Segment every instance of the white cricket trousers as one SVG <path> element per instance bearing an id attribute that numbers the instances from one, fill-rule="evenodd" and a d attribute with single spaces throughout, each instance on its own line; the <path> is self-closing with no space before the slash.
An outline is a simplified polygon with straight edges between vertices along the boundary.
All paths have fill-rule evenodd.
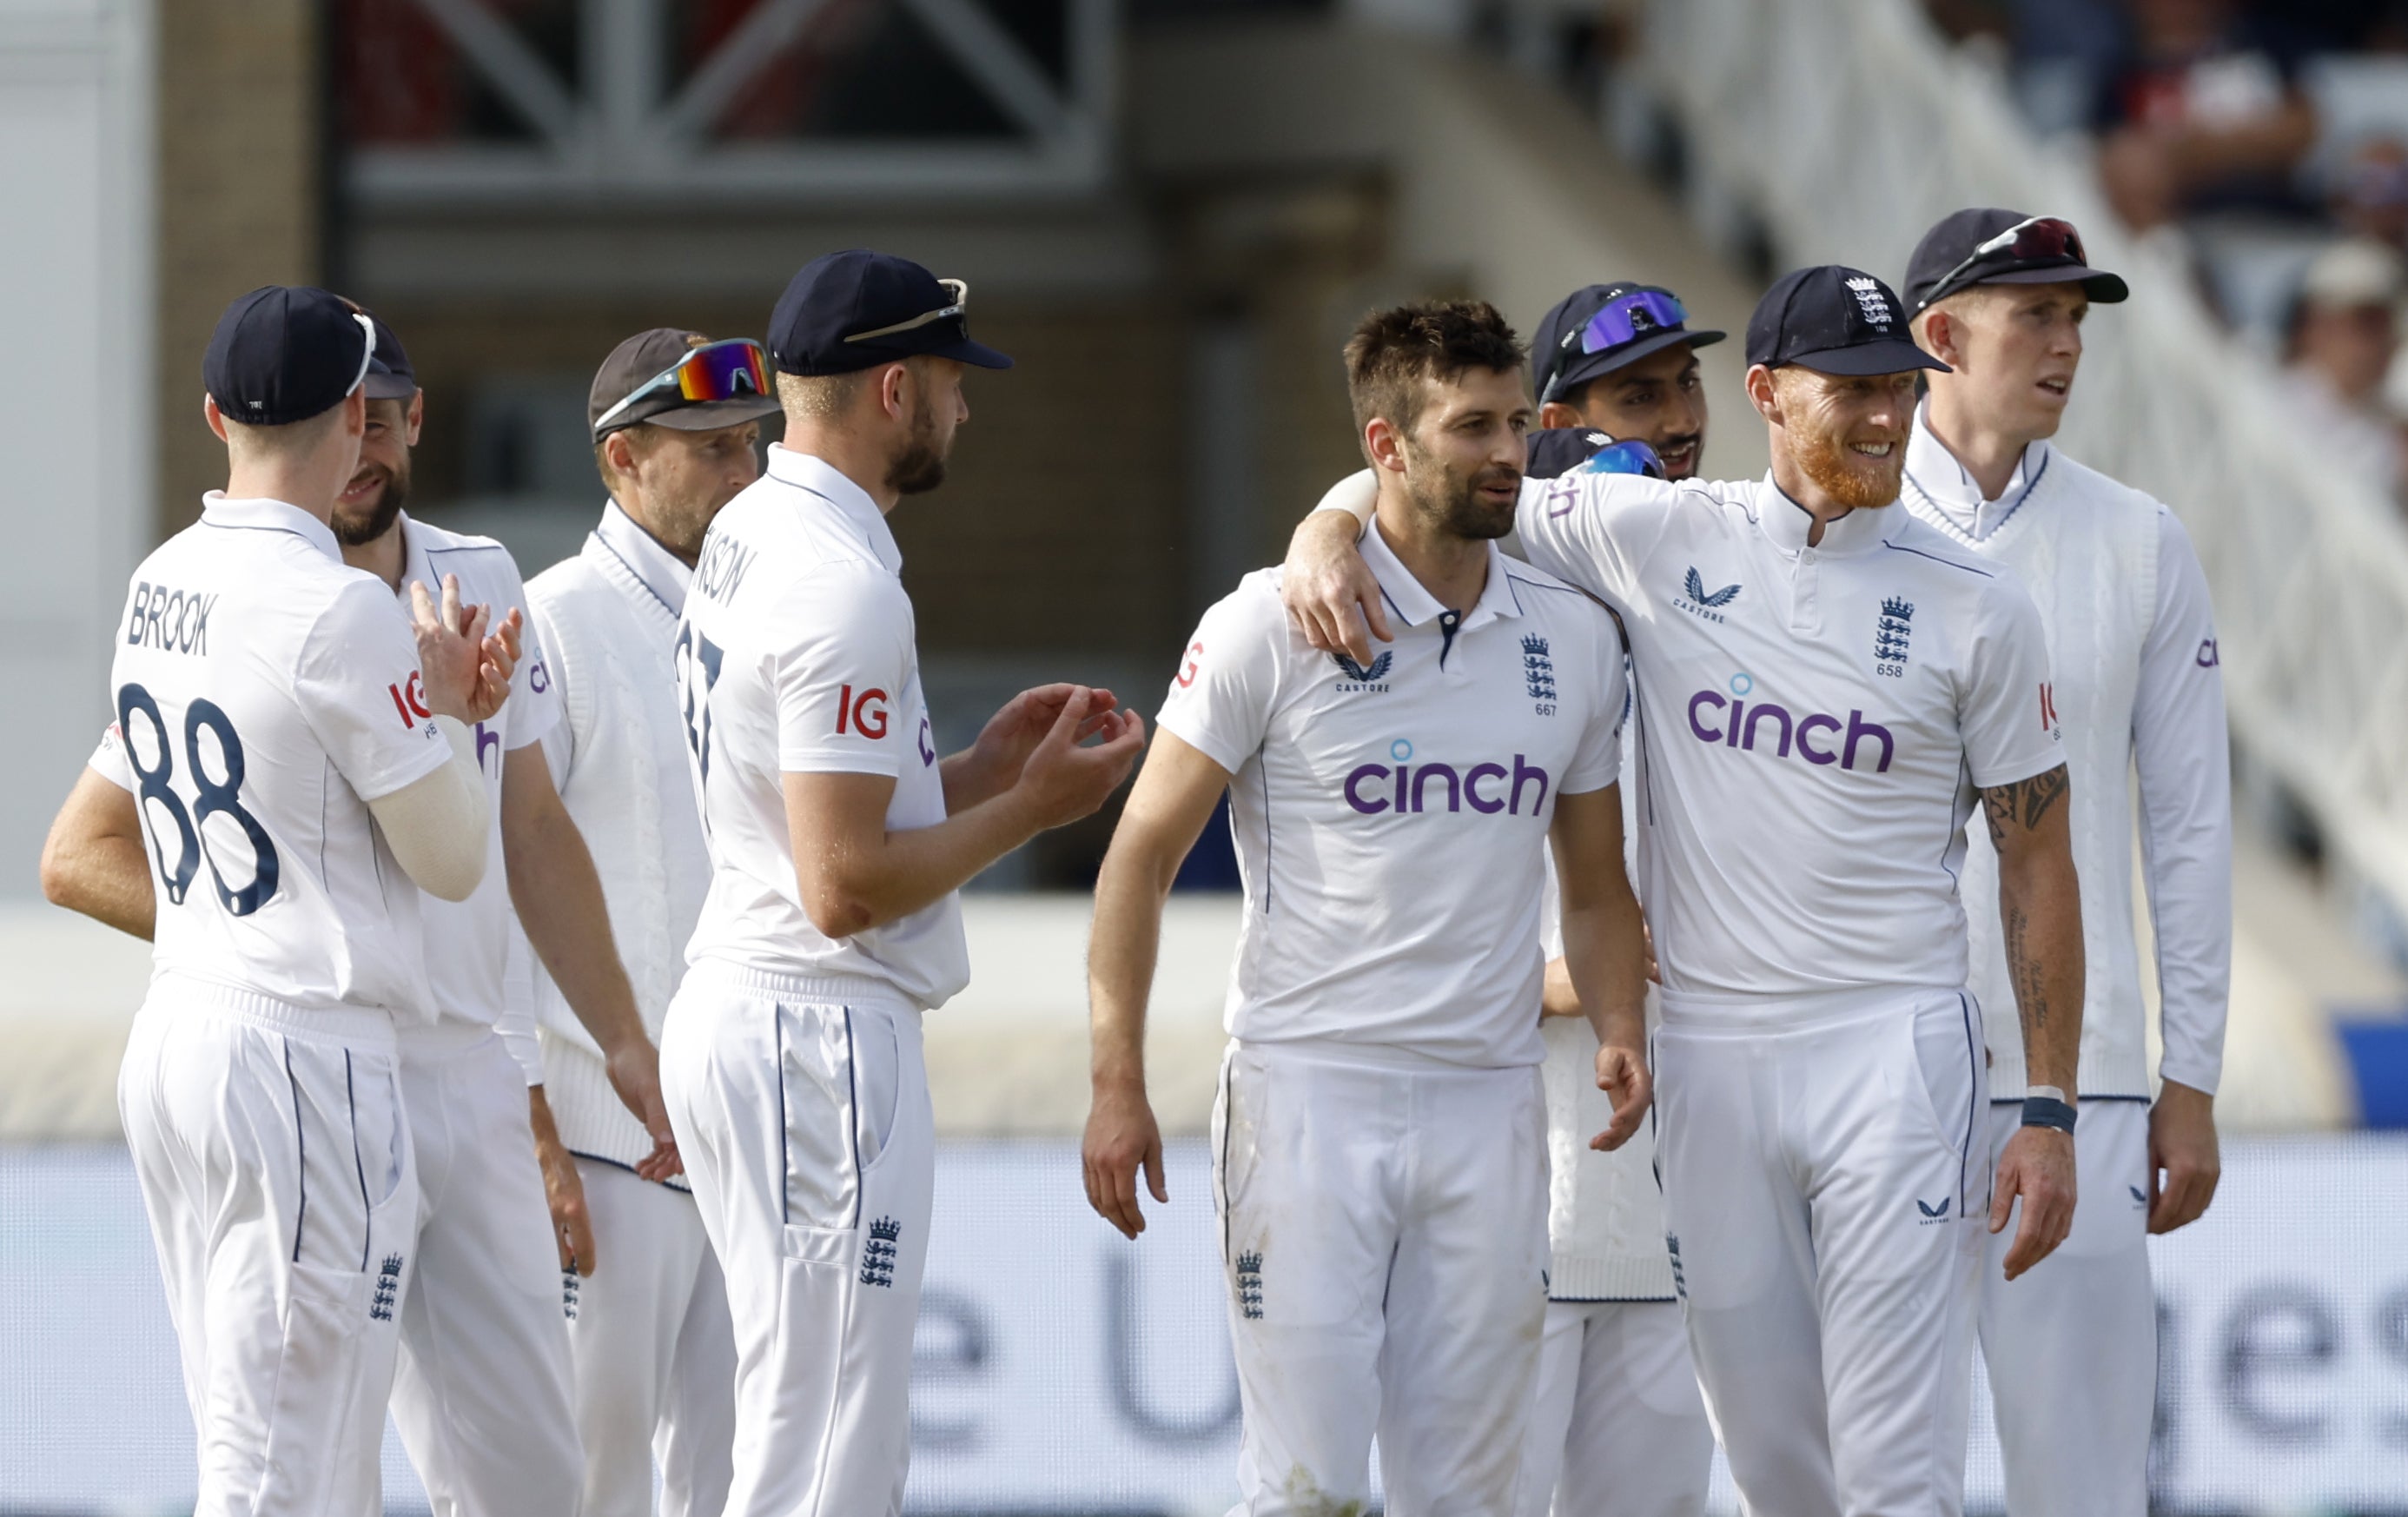
<path id="1" fill-rule="evenodd" d="M 134 1023 L 119 1081 L 119 1108 L 159 1257 L 196 1435 L 199 1474 L 196 1517 L 309 1517 L 380 1505 L 379 1453 L 398 1345 L 398 1299 L 409 1282 L 418 1190 L 388 1016 L 356 1009 L 308 1010 L 174 975 L 155 979 Z"/>
<path id="2" fill-rule="evenodd" d="M 415 1275 L 403 1302 L 401 1358 L 391 1398 L 394 1421 L 437 1517 L 577 1517 L 583 1465 L 576 1430 L 558 1256 L 532 1135 L 524 1071 L 490 1028 L 461 1029 L 456 1023 L 404 1034 L 401 1088 L 416 1149 L 421 1202 Z M 423 1041 L 431 1031 L 445 1041 L 433 1047 Z"/>
<path id="3" fill-rule="evenodd" d="M 1714 1444 L 1690 1356 L 1681 1309 L 1674 1301 L 1549 1301 L 1515 1512 L 1521 1517 L 1699 1517 L 1705 1508 Z"/>
<path id="4" fill-rule="evenodd" d="M 1992 1239 L 1981 1283 L 1980 1333 L 2001 1445 L 2008 1511 L 2019 1517 L 2137 1517 L 2147 1510 L 2147 1469 L 2157 1367 L 2157 1316 L 2147 1250 L 2149 1105 L 2144 1101 L 2084 1099 L 2076 1122 L 2077 1207 L 2071 1235 L 2055 1252 L 2013 1283 L 2003 1279 L 2003 1259 L 2015 1224 Z M 2021 1123 L 2020 1101 L 1992 1106 L 1988 1147 L 1993 1166 Z"/>
<path id="5" fill-rule="evenodd" d="M 1668 995 L 1656 1042 L 1658 1151 L 1676 1281 L 1681 1282 L 1695 1364 L 1717 1434 L 1750 1517 L 1956 1517 L 1962 1509 L 1975 1307 L 1992 1174 L 1981 1138 L 1987 1105 L 1980 1021 L 1969 995 L 1953 991 L 1845 994 L 1800 1000 Z"/>
<path id="6" fill-rule="evenodd" d="M 729 1491 L 737 1357 L 725 1284 L 692 1195 L 639 1177 L 617 1164 L 580 1156 L 577 1161 L 595 1243 L 594 1272 L 575 1280 L 568 1319 L 579 1425 L 586 1460 L 582 1517 L 651 1517 L 656 1462 L 660 1476 L 659 1517 L 718 1517 Z"/>
<path id="7" fill-rule="evenodd" d="M 918 1010 L 884 982 L 865 979 L 795 979 L 705 959 L 690 967 L 667 1011 L 662 1040 L 663 1091 L 703 1224 L 724 1274 L 736 1345 L 734 1472 L 724 1517 L 891 1517 L 899 1511 L 910 1457 L 909 1381 L 934 1185 L 934 1135 Z"/>
<path id="8" fill-rule="evenodd" d="M 1369 1499 L 1369 1450 L 1378 1437 L 1387 1511 L 1398 1517 L 1499 1517 L 1512 1511 L 1545 1304 L 1547 1169 L 1544 1101 L 1538 1066 L 1469 1069 L 1372 1048 L 1232 1043 L 1214 1116 L 1215 1178 L 1242 1415 L 1238 1511 L 1253 1517 L 1335 1512 Z"/>

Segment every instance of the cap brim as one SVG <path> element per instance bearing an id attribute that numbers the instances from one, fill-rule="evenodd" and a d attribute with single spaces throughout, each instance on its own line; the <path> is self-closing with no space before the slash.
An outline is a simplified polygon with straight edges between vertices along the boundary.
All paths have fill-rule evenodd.
<path id="1" fill-rule="evenodd" d="M 1724 340 L 1728 334 L 1713 329 L 1663 331 L 1615 349 L 1594 354 L 1585 354 L 1560 371 L 1552 387 L 1556 400 L 1570 389 L 1681 343 L 1698 349 Z"/>
<path id="2" fill-rule="evenodd" d="M 1971 284 L 2029 284 L 2081 283 L 2088 298 L 2095 303 L 2118 303 L 2128 299 L 2128 285 L 2120 276 L 2077 265 L 2008 270 L 1972 281 Z"/>
<path id="3" fill-rule="evenodd" d="M 927 355 L 952 359 L 965 364 L 990 369 L 1008 369 L 1013 366 L 1013 360 L 1002 352 L 966 337 L 953 343 L 925 351 Z"/>
<path id="4" fill-rule="evenodd" d="M 758 421 L 781 413 L 781 406 L 775 396 L 756 396 L 675 407 L 637 420 L 670 429 L 694 432 L 713 431 Z"/>
<path id="5" fill-rule="evenodd" d="M 1828 374 L 1856 377 L 1899 373 L 1919 369 L 1951 373 L 1950 367 L 1908 341 L 1887 339 L 1848 347 L 1794 355 L 1784 361 L 1789 365 Z"/>
<path id="6" fill-rule="evenodd" d="M 413 377 L 372 369 L 364 379 L 363 387 L 366 398 L 408 400 L 417 394 L 419 388 Z"/>

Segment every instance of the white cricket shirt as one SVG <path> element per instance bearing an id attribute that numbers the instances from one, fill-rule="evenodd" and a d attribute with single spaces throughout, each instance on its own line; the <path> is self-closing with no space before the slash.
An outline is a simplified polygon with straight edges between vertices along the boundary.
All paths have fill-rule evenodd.
<path id="1" fill-rule="evenodd" d="M 111 683 L 115 720 L 91 766 L 136 795 L 156 894 L 155 972 L 200 980 L 302 1009 L 380 1010 L 407 1024 L 433 1017 L 433 998 L 420 952 L 420 896 L 376 827 L 366 803 L 404 788 L 451 762 L 452 749 L 425 712 L 414 638 L 379 580 L 345 565 L 330 527 L 295 507 L 270 500 L 234 500 L 210 492 L 200 521 L 160 546 L 136 569 L 117 628 Z"/>
<path id="2" fill-rule="evenodd" d="M 1630 643 L 1639 731 L 1640 894 L 1651 919 L 1668 1016 L 1721 1007 L 1748 1015 L 1781 1015 L 1762 1003 L 1888 987 L 1960 989 L 1967 981 L 1967 929 L 1956 885 L 1976 788 L 2024 780 L 2065 762 L 2050 694 L 2046 642 L 2033 603 L 2011 573 L 1979 562 L 1897 507 L 1851 512 L 1808 546 L 1812 517 L 1771 482 L 1678 482 L 1578 471 L 1555 480 L 1526 480 L 1516 527 L 1532 563 L 1601 597 L 1622 616 Z"/>
<path id="3" fill-rule="evenodd" d="M 837 941 L 818 932 L 800 903 L 782 789 L 783 773 L 835 772 L 888 775 L 896 781 L 884 821 L 891 831 L 928 827 L 948 815 L 920 676 L 912 606 L 899 580 L 901 554 L 875 502 L 824 461 L 772 445 L 767 473 L 723 508 L 708 534 L 694 574 L 676 643 L 680 694 L 714 873 L 687 959 L 717 958 L 767 972 L 805 977 L 854 976 L 882 980 L 924 1009 L 936 1009 L 968 982 L 968 953 L 957 898 L 951 894 L 919 912 Z"/>
<path id="4" fill-rule="evenodd" d="M 514 920 L 502 842 L 502 789 L 504 754 L 541 740 L 559 720 L 560 702 L 536 624 L 530 618 L 521 630 L 521 652 L 507 698 L 496 714 L 473 725 L 475 755 L 488 800 L 488 861 L 479 887 L 466 901 L 454 903 L 429 896 L 421 908 L 429 974 L 440 1020 L 469 1030 L 498 1026 L 532 1082 L 541 1082 L 541 1059 L 530 1009 L 521 1004 L 511 1015 L 505 981 Z M 461 534 L 411 518 L 405 510 L 399 519 L 406 556 L 396 599 L 407 618 L 411 583 L 422 583 L 439 599 L 444 576 L 457 577 L 463 605 L 485 605 L 494 623 L 528 602 L 514 558 L 492 538 Z"/>
<path id="5" fill-rule="evenodd" d="M 2142 870 L 2154 922 L 2165 1077 L 2213 1094 L 2220 1077 L 2229 977 L 2231 869 L 2229 751 L 2216 629 L 2205 577 L 2183 526 L 2163 505 L 2037 440 L 2028 447 L 2000 496 L 1989 500 L 1928 426 L 1928 406 L 1919 408 L 1907 452 L 1903 505 L 1970 554 L 2013 566 L 2036 601 L 2050 642 L 2055 697 L 2067 732 L 2073 850 L 2083 893 L 2086 980 L 2078 1088 L 2085 1097 L 2146 1098 L 2151 1093 L 2139 949 L 2131 912 L 2135 770 Z M 2018 1099 L 2024 1091 L 2023 1050 L 1997 908 L 1997 860 L 1979 823 L 1968 828 L 1967 907 L 1972 946 L 1971 982 L 1985 1014 L 1993 1099 Z"/>
<path id="6" fill-rule="evenodd" d="M 1540 921 L 1547 833 L 1557 795 L 1599 790 L 1616 781 L 1625 684 L 1618 639 L 1604 611 L 1569 586 L 1490 550 L 1482 598 L 1464 615 L 1440 606 L 1373 530 L 1362 541 L 1398 634 L 1366 667 L 1312 651 L 1291 629 L 1280 604 L 1278 570 L 1256 571 L 1204 616 L 1157 721 L 1230 772 L 1231 819 L 1247 907 L 1225 1015 L 1228 1033 L 1250 1043 L 1322 1041 L 1388 1048 L 1451 1064 L 1487 1067 L 1540 1063 Z"/>

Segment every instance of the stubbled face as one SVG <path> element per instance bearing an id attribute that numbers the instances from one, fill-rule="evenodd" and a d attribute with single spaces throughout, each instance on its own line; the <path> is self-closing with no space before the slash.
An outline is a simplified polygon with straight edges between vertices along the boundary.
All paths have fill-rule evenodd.
<path id="1" fill-rule="evenodd" d="M 935 357 L 913 358 L 906 366 L 905 399 L 909 429 L 904 446 L 888 466 L 887 484 L 900 496 L 932 492 L 942 483 L 958 427 L 968 420 L 968 409 L 962 384 L 966 365 L 955 360 Z"/>
<path id="2" fill-rule="evenodd" d="M 1904 467 L 1906 443 L 1915 403 L 1915 371 L 1864 377 L 1826 374 L 1792 365 L 1772 371 L 1771 442 L 1776 454 L 1785 452 L 1810 480 L 1838 503 L 1853 509 L 1885 507 L 1897 499 Z"/>
<path id="3" fill-rule="evenodd" d="M 2028 440 L 2053 436 L 2060 426 L 2084 347 L 2082 328 L 2090 303 L 2079 283 L 1977 286 L 1940 303 L 1948 319 L 1952 350 L 1942 355 L 1955 372 L 1932 377 L 1932 384 L 1956 390 L 1985 424 Z"/>
<path id="4" fill-rule="evenodd" d="M 1500 537 L 1512 532 L 1526 455 L 1526 436 L 1534 416 L 1520 371 L 1470 369 L 1450 379 L 1432 379 L 1424 384 L 1425 406 L 1412 429 L 1398 437 L 1405 465 L 1405 489 L 1416 513 L 1456 537 L 1478 540 Z"/>
<path id="5" fill-rule="evenodd" d="M 337 540 L 346 546 L 360 547 L 380 539 L 392 530 L 409 494 L 411 452 L 423 420 L 423 394 L 406 403 L 395 399 L 372 399 L 366 402 L 366 428 L 353 477 L 336 500 L 331 524 Z"/>
<path id="6" fill-rule="evenodd" d="M 705 532 L 721 508 L 758 478 L 759 423 L 749 422 L 734 426 L 701 432 L 681 431 L 656 425 L 642 429 L 647 435 L 639 448 L 631 446 L 634 483 L 626 506 L 641 525 L 673 552 L 691 563 L 698 554 Z"/>
<path id="7" fill-rule="evenodd" d="M 1708 407 L 1693 346 L 1683 342 L 1598 377 L 1584 387 L 1577 411 L 1582 423 L 1619 439 L 1643 440 L 1655 449 L 1671 479 L 1696 478 L 1700 465 Z"/>

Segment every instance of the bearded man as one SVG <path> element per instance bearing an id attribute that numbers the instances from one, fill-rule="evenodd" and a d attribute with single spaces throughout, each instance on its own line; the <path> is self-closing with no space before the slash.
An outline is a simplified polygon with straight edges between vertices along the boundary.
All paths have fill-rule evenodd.
<path id="1" fill-rule="evenodd" d="M 1655 1055 L 1668 1249 L 1700 1381 L 1745 1506 L 1787 1517 L 1960 1512 L 1982 1214 L 1995 1232 L 2023 1202 L 2005 1272 L 2018 1276 L 2063 1240 L 2073 1212 L 2072 1112 L 2064 1101 L 2030 1100 L 1989 1184 L 1981 1155 L 1987 1091 L 1956 879 L 1977 800 L 1998 851 L 2001 919 L 2031 1078 L 2068 1089 L 2080 1046 L 2084 952 L 2061 751 L 2040 617 L 2019 582 L 1894 507 L 1914 412 L 1915 370 L 1943 367 L 1912 345 L 1897 296 L 1872 276 L 1830 265 L 1791 273 L 1766 293 L 1748 327 L 1748 395 L 1769 427 L 1772 470 L 1764 481 L 1709 483 L 1585 471 L 1523 486 L 1515 551 L 1610 605 L 1624 624 L 1633 658 L 1641 893 L 1664 985 Z M 1292 548 L 1282 593 L 1312 642 L 1369 655 L 1357 608 L 1378 591 L 1354 551 L 1355 519 L 1340 511 L 1310 518 Z"/>

